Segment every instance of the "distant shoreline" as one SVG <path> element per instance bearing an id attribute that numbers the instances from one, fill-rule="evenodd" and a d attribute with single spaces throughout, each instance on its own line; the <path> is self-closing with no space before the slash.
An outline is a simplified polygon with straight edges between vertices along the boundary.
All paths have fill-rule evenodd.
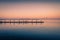
<path id="1" fill-rule="evenodd" d="M 60 18 L 0 18 L 0 20 L 60 20 Z"/>

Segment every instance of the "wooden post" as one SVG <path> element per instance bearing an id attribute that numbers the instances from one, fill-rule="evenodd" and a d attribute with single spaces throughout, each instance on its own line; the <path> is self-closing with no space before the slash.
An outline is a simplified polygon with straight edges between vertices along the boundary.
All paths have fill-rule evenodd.
<path id="1" fill-rule="evenodd" d="M 11 24 L 11 20 L 10 18 L 10 22 Z"/>
<path id="2" fill-rule="evenodd" d="M 24 23 L 24 19 L 22 19 L 22 23 Z"/>
<path id="3" fill-rule="evenodd" d="M 1 21 L 4 22 L 6 22 L 6 20 Z"/>
<path id="4" fill-rule="evenodd" d="M 14 22 L 15 24 L 15 20 L 14 18 Z"/>
<path id="5" fill-rule="evenodd" d="M 19 22 L 20 24 L 20 20 L 19 18 Z"/>
<path id="6" fill-rule="evenodd" d="M 36 18 L 36 22 L 37 24 L 37 20 Z"/>
<path id="7" fill-rule="evenodd" d="M 31 22 L 33 26 L 33 19 L 31 19 Z"/>

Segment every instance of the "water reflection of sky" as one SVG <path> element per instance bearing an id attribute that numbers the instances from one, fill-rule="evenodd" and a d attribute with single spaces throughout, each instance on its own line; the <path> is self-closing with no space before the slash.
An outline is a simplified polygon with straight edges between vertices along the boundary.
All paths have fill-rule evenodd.
<path id="1" fill-rule="evenodd" d="M 51 38 L 55 39 L 59 39 L 60 37 L 60 20 L 45 20 L 45 23 L 40 24 L 42 23 L 32 23 L 34 24 L 30 23 L 25 23 L 27 24 L 22 23 L 18 24 L 20 23 L 10 23 L 12 24 L 8 23 L 4 24 L 5 23 L 1 24 L 0 25 L 0 36 L 4 35 L 2 36 L 9 36 L 7 35 L 11 36 L 19 36 L 21 39 L 21 37 L 25 37 L 26 38 L 27 37 L 32 38 L 36 39 L 34 38 L 40 38 L 38 39 L 42 38 L 46 38 L 51 39 Z M 13 38 L 14 37 L 12 37 L 12 38 Z"/>

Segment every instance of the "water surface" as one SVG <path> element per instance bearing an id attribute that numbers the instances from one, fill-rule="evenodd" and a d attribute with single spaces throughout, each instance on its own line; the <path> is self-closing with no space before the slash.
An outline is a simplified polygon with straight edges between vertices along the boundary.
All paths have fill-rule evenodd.
<path id="1" fill-rule="evenodd" d="M 10 38 L 15 39 L 17 38 L 22 39 L 35 39 L 33 40 L 37 39 L 35 40 L 40 39 L 53 39 L 57 40 L 58 39 L 59 40 L 60 38 L 60 20 L 44 20 L 44 23 L 0 23 L 0 37 L 1 39 L 5 37 L 8 39 L 12 39 Z"/>

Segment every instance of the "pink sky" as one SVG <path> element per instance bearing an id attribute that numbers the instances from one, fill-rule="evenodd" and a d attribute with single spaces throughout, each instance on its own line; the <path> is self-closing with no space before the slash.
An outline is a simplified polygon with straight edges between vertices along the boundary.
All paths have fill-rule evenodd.
<path id="1" fill-rule="evenodd" d="M 60 18 L 60 3 L 40 3 L 36 2 L 38 3 L 32 2 L 33 3 L 29 2 L 31 3 L 26 2 L 28 3 L 25 2 L 23 3 L 4 3 L 0 4 L 0 17 L 11 18 L 23 18 L 21 17 L 26 18 L 40 18 L 44 17 L 53 18 Z"/>

